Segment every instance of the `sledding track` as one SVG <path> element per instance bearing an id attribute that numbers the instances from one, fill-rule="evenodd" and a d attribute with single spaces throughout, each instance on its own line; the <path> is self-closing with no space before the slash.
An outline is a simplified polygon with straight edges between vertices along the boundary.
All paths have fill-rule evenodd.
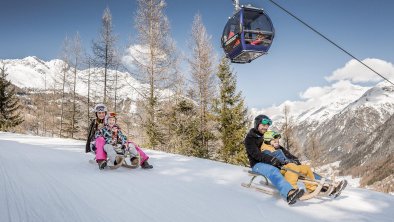
<path id="1" fill-rule="evenodd" d="M 270 221 L 391 221 L 394 216 L 394 197 L 389 195 L 353 188 L 346 190 L 340 198 L 334 200 L 327 198 L 305 201 L 290 207 L 282 199 L 263 194 L 240 186 L 241 182 L 246 182 L 248 177 L 241 167 L 201 159 L 150 151 L 146 151 L 151 158 L 150 162 L 154 165 L 154 170 L 130 169 L 125 168 L 101 171 L 95 166 L 87 162 L 92 157 L 84 152 L 84 143 L 80 141 L 37 137 L 5 133 L 0 132 L 0 221 L 152 221 L 168 222 L 179 221 L 254 221 L 258 218 Z"/>

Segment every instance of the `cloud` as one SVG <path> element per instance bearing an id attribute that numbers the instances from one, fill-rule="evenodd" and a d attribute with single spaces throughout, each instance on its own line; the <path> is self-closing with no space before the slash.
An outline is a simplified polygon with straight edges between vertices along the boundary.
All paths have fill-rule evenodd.
<path id="1" fill-rule="evenodd" d="M 124 55 L 122 58 L 122 63 L 127 67 L 132 69 L 135 68 L 135 62 L 138 61 L 143 61 L 145 56 L 148 52 L 148 51 L 145 46 L 144 48 L 142 45 L 130 45 L 126 50 Z"/>
<path id="2" fill-rule="evenodd" d="M 353 59 L 345 64 L 345 66 L 334 71 L 331 76 L 327 76 L 324 78 L 328 81 L 350 80 L 355 83 L 378 82 L 383 80 L 382 78 L 372 71 L 357 61 Z M 385 77 L 392 80 L 394 79 L 394 67 L 392 63 L 377 59 L 372 58 L 368 58 L 363 60 L 364 63 Z"/>
<path id="3" fill-rule="evenodd" d="M 135 68 L 136 64 L 139 64 L 143 66 L 149 66 L 151 57 L 150 59 L 151 54 L 150 53 L 150 48 L 146 45 L 142 45 L 137 44 L 133 45 L 130 45 L 126 50 L 125 54 L 122 58 L 122 62 L 126 67 L 131 68 Z M 156 61 L 164 61 L 168 58 L 162 50 L 155 48 L 157 49 L 152 49 L 154 50 L 155 58 Z"/>
<path id="4" fill-rule="evenodd" d="M 329 86 L 317 87 L 311 87 L 300 93 L 300 100 L 296 101 L 286 101 L 278 106 L 274 105 L 270 107 L 262 109 L 263 110 L 252 109 L 251 113 L 255 115 L 258 114 L 263 113 L 271 117 L 274 121 L 281 119 L 283 116 L 283 110 L 286 105 L 289 109 L 291 115 L 297 116 L 303 113 L 310 113 L 299 119 L 302 120 L 309 117 L 309 115 L 322 107 L 325 107 L 330 110 L 336 110 L 331 113 L 338 111 L 351 102 L 357 99 L 370 88 L 357 85 L 348 80 L 341 80 L 336 82 Z"/>
<path id="5" fill-rule="evenodd" d="M 307 100 L 310 99 L 318 98 L 324 95 L 330 91 L 331 91 L 330 87 L 326 86 L 324 87 L 312 87 L 308 88 L 305 92 L 300 93 L 300 97 Z"/>

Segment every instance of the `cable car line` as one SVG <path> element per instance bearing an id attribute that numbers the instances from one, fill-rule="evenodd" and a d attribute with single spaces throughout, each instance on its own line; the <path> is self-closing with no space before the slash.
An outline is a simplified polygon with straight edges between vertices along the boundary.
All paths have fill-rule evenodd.
<path id="1" fill-rule="evenodd" d="M 316 33 L 344 52 L 354 59 L 356 60 L 363 65 L 373 72 L 378 75 L 385 80 L 393 85 L 394 85 L 394 83 L 376 71 L 366 64 L 356 57 L 351 54 L 351 53 L 344 49 L 340 46 L 318 31 L 306 23 L 296 16 L 274 1 L 272 0 L 267 0 L 269 1 L 291 16 Z"/>

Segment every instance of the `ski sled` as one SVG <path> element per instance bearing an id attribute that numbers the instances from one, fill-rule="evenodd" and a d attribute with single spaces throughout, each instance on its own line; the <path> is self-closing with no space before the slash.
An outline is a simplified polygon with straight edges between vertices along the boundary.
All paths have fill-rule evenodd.
<path id="1" fill-rule="evenodd" d="M 130 159 L 131 158 L 125 158 L 123 157 L 122 163 L 116 164 L 118 165 L 110 166 L 105 166 L 108 167 L 110 169 L 116 169 L 122 166 L 123 167 L 131 169 L 135 169 L 139 167 L 140 165 L 140 158 L 138 154 L 138 158 L 137 156 L 135 160 L 134 158 L 132 162 Z M 95 156 L 94 158 L 89 160 L 89 163 L 97 165 L 97 162 Z M 107 163 L 109 161 L 108 157 L 107 159 Z"/>
<path id="2" fill-rule="evenodd" d="M 314 180 L 307 178 L 299 173 L 290 169 L 286 169 L 300 175 L 298 182 L 313 184 L 317 185 L 317 187 L 314 191 L 310 193 L 306 191 L 304 195 L 299 200 L 306 200 L 311 199 L 317 197 L 326 197 L 330 196 L 335 198 L 339 196 L 344 188 L 348 185 L 346 179 L 336 184 L 330 181 L 329 179 L 323 178 L 320 180 Z M 269 181 L 265 176 L 257 173 L 250 170 L 243 170 L 248 173 L 251 178 L 248 183 L 242 183 L 241 185 L 247 188 L 251 188 L 263 193 L 271 195 L 279 195 L 278 191 Z M 254 182 L 257 177 L 263 177 L 258 183 Z M 331 193 L 335 190 L 334 194 Z M 337 190 L 334 189 L 337 188 Z"/>
<path id="3" fill-rule="evenodd" d="M 119 149 L 115 149 L 118 155 L 122 156 L 123 160 L 120 163 L 113 166 L 105 166 L 112 170 L 115 169 L 119 168 L 120 166 L 131 169 L 135 169 L 139 167 L 140 165 L 140 155 L 138 154 L 137 156 L 133 156 L 133 159 L 131 156 L 129 152 L 124 152 L 123 150 Z M 98 165 L 95 157 L 94 158 L 89 160 L 89 163 Z M 107 159 L 107 163 L 109 161 L 108 157 Z M 95 155 L 94 151 L 93 154 Z"/>

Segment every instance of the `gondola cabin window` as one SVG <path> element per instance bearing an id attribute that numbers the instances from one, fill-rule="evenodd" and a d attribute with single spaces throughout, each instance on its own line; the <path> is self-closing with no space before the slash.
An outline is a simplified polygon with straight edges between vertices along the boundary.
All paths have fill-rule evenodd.
<path id="1" fill-rule="evenodd" d="M 235 48 L 240 45 L 241 41 L 240 16 L 238 12 L 237 14 L 232 17 L 227 24 L 223 32 L 223 37 L 222 35 L 223 41 L 223 47 L 226 52 L 230 52 L 231 51 Z"/>

